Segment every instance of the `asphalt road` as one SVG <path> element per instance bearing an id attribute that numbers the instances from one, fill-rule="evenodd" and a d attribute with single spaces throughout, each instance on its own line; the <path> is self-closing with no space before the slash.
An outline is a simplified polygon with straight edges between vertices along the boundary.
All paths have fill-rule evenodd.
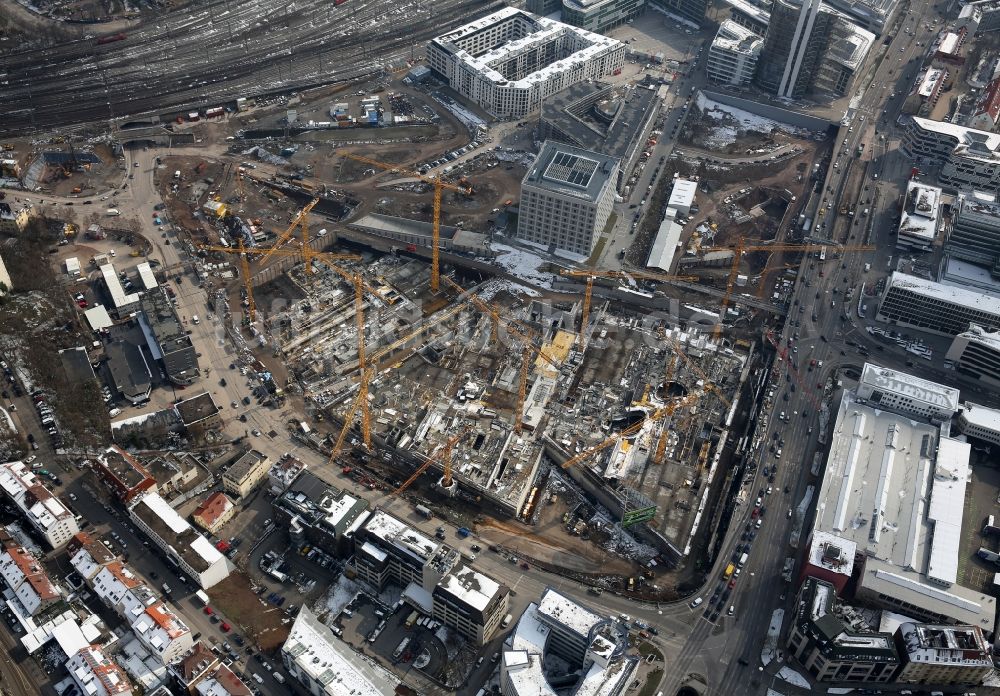
<path id="1" fill-rule="evenodd" d="M 746 502 L 735 517 L 728 538 L 701 595 L 707 602 L 694 613 L 684 605 L 670 608 L 671 615 L 688 613 L 691 626 L 679 642 L 679 652 L 667 657 L 672 667 L 661 689 L 671 695 L 691 672 L 706 678 L 710 693 L 760 693 L 773 684 L 784 693 L 807 693 L 773 677 L 784 664 L 778 660 L 763 668 L 759 659 L 774 609 L 785 608 L 785 625 L 777 647 L 781 650 L 794 598 L 794 589 L 779 578 L 786 557 L 796 553 L 787 542 L 795 520 L 787 518 L 788 507 L 798 506 L 807 485 L 813 482 L 809 469 L 818 446 L 817 385 L 843 365 L 861 365 L 865 360 L 847 340 L 863 343 L 880 364 L 905 370 L 906 355 L 893 344 L 877 352 L 876 341 L 863 330 L 864 323 L 853 310 L 861 282 L 875 283 L 880 269 L 884 272 L 895 243 L 894 226 L 883 224 L 875 226 L 877 251 L 845 254 L 839 259 L 830 254 L 824 263 L 815 258 L 802 258 L 789 316 L 779 339 L 798 368 L 789 371 L 786 361 L 779 362 L 780 373 L 756 479 L 746 487 Z M 858 99 L 853 120 L 837 136 L 835 151 L 846 148 L 847 154 L 834 158 L 815 206 L 839 200 L 845 186 L 846 158 L 853 157 L 860 142 L 871 148 L 881 134 L 894 138 L 893 120 L 931 34 L 924 29 L 923 22 L 937 15 L 931 2 L 913 2 L 902 26 L 916 29 L 913 37 L 903 30 L 896 31 L 872 82 Z M 726 618 L 724 606 L 716 627 L 701 615 L 743 532 L 759 489 L 769 484 L 763 479 L 763 467 L 778 464 L 772 494 L 764 496 L 767 512 L 753 542 L 750 557 L 727 604 L 736 606 L 736 618 Z M 849 229 L 856 235 L 849 243 L 862 243 L 862 225 L 852 226 L 853 218 L 839 215 L 833 206 L 824 217 L 826 228 L 812 234 L 837 238 Z M 780 463 L 766 450 L 774 432 L 786 441 Z M 861 211 L 872 187 L 882 184 L 873 178 L 857 203 Z M 845 318 L 844 292 L 853 288 L 855 293 Z M 809 370 L 809 360 L 823 361 L 823 370 Z M 790 419 L 783 424 L 776 415 L 784 410 Z M 803 523 L 806 530 L 814 512 L 810 508 Z M 870 169 L 872 175 L 880 171 L 881 161 Z M 748 667 L 738 664 L 740 656 L 749 662 Z M 872 271 L 865 273 L 864 264 L 872 263 Z"/>
<path id="2" fill-rule="evenodd" d="M 126 33 L 126 39 L 97 46 L 97 35 L 48 48 L 16 51 L 0 57 L 0 80 L 7 105 L 0 132 L 13 134 L 107 120 L 184 107 L 212 107 L 235 99 L 334 82 L 380 71 L 384 65 L 412 57 L 415 45 L 422 52 L 424 42 L 448 28 L 487 12 L 493 3 L 481 0 L 471 2 L 402 0 L 389 7 L 377 0 L 349 0 L 341 5 L 319 0 L 252 0 L 248 2 L 215 1 L 173 11 Z"/>

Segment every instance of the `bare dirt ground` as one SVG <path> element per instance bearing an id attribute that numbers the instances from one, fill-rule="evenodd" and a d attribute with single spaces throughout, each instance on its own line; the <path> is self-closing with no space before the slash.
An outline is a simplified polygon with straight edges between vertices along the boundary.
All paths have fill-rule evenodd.
<path id="1" fill-rule="evenodd" d="M 213 602 L 221 612 L 244 631 L 246 635 L 254 641 L 262 652 L 272 652 L 280 648 L 289 635 L 289 628 L 281 622 L 286 616 L 279 608 L 269 605 L 265 608 L 258 597 L 250 590 L 248 577 L 241 572 L 232 574 L 213 588 L 210 595 Z"/>
<path id="2" fill-rule="evenodd" d="M 492 544 L 498 544 L 516 553 L 568 570 L 584 573 L 598 573 L 606 575 L 628 575 L 635 572 L 634 564 L 608 553 L 597 547 L 593 543 L 567 533 L 562 524 L 562 516 L 566 511 L 565 504 L 544 505 L 536 525 L 528 526 L 512 520 L 499 520 L 487 518 L 482 521 L 477 531 L 483 539 Z"/>

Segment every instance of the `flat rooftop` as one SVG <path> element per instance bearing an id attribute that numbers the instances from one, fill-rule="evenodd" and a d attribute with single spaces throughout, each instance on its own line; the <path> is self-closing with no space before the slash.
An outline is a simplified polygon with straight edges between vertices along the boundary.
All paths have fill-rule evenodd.
<path id="1" fill-rule="evenodd" d="M 209 392 L 204 392 L 177 403 L 174 407 L 180 417 L 183 424 L 189 426 L 217 414 L 220 410 Z"/>
<path id="2" fill-rule="evenodd" d="M 303 606 L 299 611 L 288 638 L 281 651 L 321 689 L 320 693 L 330 696 L 349 694 L 353 696 L 381 696 L 394 693 L 399 681 L 394 676 L 371 660 L 356 653 L 340 639 L 334 636 L 330 629 L 319 621 L 307 607 Z"/>
<path id="3" fill-rule="evenodd" d="M 362 527 L 387 545 L 392 546 L 422 562 L 427 562 L 435 555 L 440 545 L 434 540 L 395 517 L 382 510 L 376 510 Z"/>
<path id="4" fill-rule="evenodd" d="M 921 296 L 961 306 L 969 307 L 1000 317 L 1000 298 L 986 293 L 970 291 L 962 288 L 948 285 L 896 271 L 890 277 L 889 286 L 904 289 Z"/>
<path id="5" fill-rule="evenodd" d="M 961 412 L 963 417 L 971 424 L 1000 433 L 1000 410 L 990 408 L 969 402 L 965 402 L 962 406 Z"/>
<path id="6" fill-rule="evenodd" d="M 446 575 L 440 582 L 438 588 L 446 592 L 467 605 L 481 612 L 485 610 L 504 587 L 500 583 L 468 566 L 463 566 Z"/>
<path id="7" fill-rule="evenodd" d="M 638 131 L 657 105 L 657 90 L 641 86 L 625 87 L 616 87 L 597 81 L 584 81 L 557 92 L 544 100 L 541 105 L 540 119 L 558 129 L 576 145 L 582 148 L 599 152 L 615 158 L 624 159 L 635 141 Z M 595 98 L 599 99 L 596 105 L 604 116 L 613 114 L 610 121 L 595 117 L 592 103 Z"/>
<path id="8" fill-rule="evenodd" d="M 962 148 L 961 154 L 977 157 L 991 159 L 997 158 L 997 152 L 1000 147 L 1000 134 L 969 128 L 952 123 L 939 121 L 913 116 L 912 121 L 923 130 L 954 138 L 957 142 L 956 147 Z"/>
<path id="9" fill-rule="evenodd" d="M 550 140 L 544 143 L 539 154 L 523 180 L 524 184 L 595 203 L 607 186 L 613 184 L 612 178 L 618 163 L 617 158 Z"/>
<path id="10" fill-rule="evenodd" d="M 693 204 L 697 190 L 697 182 L 691 180 L 680 178 L 675 178 L 667 206 L 669 208 L 673 208 L 678 209 L 682 207 L 689 207 Z"/>
<path id="11" fill-rule="evenodd" d="M 156 494 L 146 494 L 131 509 L 153 532 L 171 546 L 175 553 L 197 572 L 203 572 L 212 565 L 224 559 L 221 553 L 204 537 L 200 534 L 161 497 Z"/>
<path id="12" fill-rule="evenodd" d="M 913 400 L 939 409 L 954 412 L 960 407 L 960 391 L 956 388 L 947 386 L 900 371 L 869 363 L 864 363 L 859 383 L 883 391 L 907 396 Z"/>
<path id="13" fill-rule="evenodd" d="M 117 274 L 111 263 L 100 266 L 100 271 L 114 307 L 117 308 L 133 304 L 138 301 L 140 297 L 140 293 L 126 293 Z"/>
<path id="14" fill-rule="evenodd" d="M 606 619 L 566 596 L 551 588 L 547 588 L 542 595 L 537 608 L 537 613 L 544 619 L 557 623 L 583 637 L 587 637 L 593 627 Z"/>
<path id="15" fill-rule="evenodd" d="M 872 582 L 899 589 L 884 593 L 899 599 L 902 592 L 913 598 L 914 605 L 978 626 L 987 615 L 992 626 L 996 600 L 979 601 L 980 593 L 956 585 L 960 534 L 966 483 L 971 474 L 969 466 L 970 445 L 944 436 L 941 428 L 873 408 L 858 401 L 853 392 L 843 392 L 831 438 L 826 473 L 819 492 L 813 531 L 829 533 L 843 548 L 852 542 L 866 558 L 863 585 L 872 590 Z"/>

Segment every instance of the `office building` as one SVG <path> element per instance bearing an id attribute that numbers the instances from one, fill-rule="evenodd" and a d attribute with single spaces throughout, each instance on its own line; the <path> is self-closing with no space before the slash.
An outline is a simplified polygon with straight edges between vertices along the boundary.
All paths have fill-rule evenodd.
<path id="1" fill-rule="evenodd" d="M 638 669 L 638 657 L 627 654 L 627 629 L 612 619 L 601 616 L 548 587 L 539 601 L 528 606 L 504 644 L 500 668 L 500 688 L 504 696 L 571 696 L 597 694 L 619 696 L 626 692 Z M 544 663 L 553 658 L 569 663 L 567 673 L 550 683 Z"/>
<path id="2" fill-rule="evenodd" d="M 1000 329 L 1000 300 L 995 296 L 966 290 L 895 271 L 890 277 L 881 298 L 876 317 L 878 321 L 889 322 L 898 326 L 916 328 L 932 333 L 954 336 L 967 330 L 970 324 L 977 324 L 989 331 Z"/>
<path id="3" fill-rule="evenodd" d="M 498 118 L 520 118 L 537 108 L 543 99 L 580 81 L 601 78 L 623 68 L 625 60 L 625 46 L 616 40 L 510 7 L 508 7 L 431 40 L 427 48 L 428 65 L 455 90 Z"/>
<path id="4" fill-rule="evenodd" d="M 656 8 L 668 14 L 679 18 L 692 25 L 699 28 L 704 21 L 706 12 L 708 5 L 708 0 L 649 0 L 650 7 Z"/>
<path id="5" fill-rule="evenodd" d="M 441 579 L 455 566 L 459 559 L 457 552 L 431 538 L 381 509 L 376 509 L 354 532 L 355 548 L 353 562 L 358 578 L 381 590 L 390 581 L 399 586 L 405 588 L 412 583 L 429 594 Z"/>
<path id="6" fill-rule="evenodd" d="M 818 493 L 816 516 L 806 544 L 806 558 L 801 575 L 827 581 L 839 592 L 852 580 L 855 598 L 861 603 L 898 612 L 921 621 L 964 623 L 978 626 L 992 632 L 996 618 L 996 599 L 979 589 L 968 588 L 957 583 L 966 488 L 970 475 L 970 444 L 949 437 L 950 423 L 925 419 L 918 414 L 941 415 L 951 407 L 948 389 L 903 375 L 872 375 L 883 368 L 866 365 L 868 399 L 848 390 L 842 393 L 831 432 L 826 471 Z M 879 388 L 903 390 L 908 401 L 887 406 L 870 401 Z"/>
<path id="7" fill-rule="evenodd" d="M 90 645 L 71 656 L 66 665 L 69 675 L 81 694 L 88 696 L 133 696 L 133 687 L 125 673 L 113 660 L 106 656 L 101 647 L 97 645 Z"/>
<path id="8" fill-rule="evenodd" d="M 616 158 L 620 162 L 616 187 L 620 193 L 624 192 L 629 174 L 642 159 L 662 104 L 656 90 L 642 85 L 627 86 L 614 86 L 596 81 L 583 81 L 544 99 L 540 108 L 539 129 L 541 139 L 556 141 Z"/>
<path id="9" fill-rule="evenodd" d="M 764 8 L 752 3 L 748 0 L 725 0 L 731 9 L 729 20 L 746 29 L 760 37 L 765 36 L 770 20 L 770 13 Z"/>
<path id="10" fill-rule="evenodd" d="M 964 435 L 994 445 L 1000 445 L 1000 411 L 976 404 L 965 402 L 960 410 L 956 424 L 959 431 Z"/>
<path id="11" fill-rule="evenodd" d="M 644 9 L 645 0 L 562 0 L 561 21 L 567 24 L 597 33 L 603 32 L 626 23 L 635 17 Z"/>
<path id="12" fill-rule="evenodd" d="M 939 216 L 941 189 L 910 178 L 908 184 L 897 234 L 897 248 L 930 251 L 936 238 L 940 223 Z"/>
<path id="13" fill-rule="evenodd" d="M 41 479 L 21 461 L 0 464 L 0 489 L 36 532 L 54 549 L 62 548 L 80 529 L 72 512 L 41 483 Z"/>
<path id="14" fill-rule="evenodd" d="M 901 145 L 902 152 L 919 163 L 924 162 L 942 165 L 938 178 L 939 183 L 953 190 L 973 189 L 980 190 L 996 190 L 1000 185 L 1000 135 L 953 124 L 913 116 L 904 123 Z"/>
<path id="15" fill-rule="evenodd" d="M 526 0 L 526 6 L 527 11 L 537 15 L 548 16 L 561 11 L 562 5 L 562 0 Z"/>
<path id="16" fill-rule="evenodd" d="M 946 360 L 950 361 L 958 372 L 980 381 L 987 386 L 1000 388 L 1000 332 L 986 330 L 980 326 L 973 324 L 967 330 L 956 335 L 946 355 Z"/>
<path id="17" fill-rule="evenodd" d="M 484 645 L 492 638 L 507 613 L 509 605 L 509 588 L 468 566 L 460 566 L 444 577 L 432 592 L 434 618 L 457 631 L 463 638 L 477 645 Z"/>
<path id="18" fill-rule="evenodd" d="M 964 4 L 960 12 L 959 19 L 960 25 L 968 26 L 973 33 L 990 32 L 1000 29 L 1000 3 L 996 0 L 978 0 Z"/>
<path id="19" fill-rule="evenodd" d="M 291 676 L 299 682 L 308 693 L 314 696 L 382 696 L 395 693 L 400 680 L 372 660 L 357 653 L 338 637 L 304 605 L 299 611 L 288 638 L 281 649 L 282 662 Z"/>
<path id="20" fill-rule="evenodd" d="M 803 96 L 810 91 L 813 76 L 817 74 L 835 17 L 831 12 L 821 12 L 822 0 L 775 0 L 771 8 L 770 22 L 758 63 L 756 81 L 761 88 L 782 97 L 795 98 Z"/>
<path id="21" fill-rule="evenodd" d="M 727 85 L 748 86 L 752 80 L 764 42 L 761 36 L 729 19 L 722 22 L 718 31 L 709 48 L 706 66 L 708 78 L 714 82 Z"/>
<path id="22" fill-rule="evenodd" d="M 286 490 L 272 501 L 273 519 L 288 529 L 289 537 L 293 547 L 299 549 L 309 545 L 337 558 L 347 558 L 355 548 L 351 535 L 367 518 L 368 502 L 363 498 L 339 491 L 308 471 L 303 471 Z"/>
<path id="23" fill-rule="evenodd" d="M 844 607 L 838 603 L 834 586 L 825 581 L 810 577 L 806 579 L 799 591 L 794 618 L 787 640 L 788 654 L 802 665 L 813 679 L 822 682 L 861 682 L 886 683 L 891 681 L 900 661 L 892 634 L 854 628 L 851 623 L 854 617 L 847 607 L 849 618 L 845 614 Z"/>
<path id="24" fill-rule="evenodd" d="M 61 593 L 48 576 L 44 568 L 30 551 L 8 539 L 3 546 L 3 550 L 0 554 L 0 576 L 13 594 L 23 610 L 22 614 L 26 616 L 35 616 L 61 601 L 62 597 Z"/>
<path id="25" fill-rule="evenodd" d="M 899 371 L 865 362 L 857 388 L 857 396 L 876 408 L 892 411 L 901 415 L 920 418 L 935 422 L 947 422 L 959 409 L 959 390 Z"/>
<path id="26" fill-rule="evenodd" d="M 953 219 L 952 226 L 945 243 L 945 253 L 952 257 L 984 266 L 1000 277 L 1000 205 L 989 194 L 963 192 L 958 194 L 957 200 L 953 208 Z"/>
<path id="27" fill-rule="evenodd" d="M 522 181 L 517 236 L 527 241 L 589 257 L 612 212 L 618 173 L 618 162 L 616 158 L 547 140 Z"/>
<path id="28" fill-rule="evenodd" d="M 942 93 L 948 84 L 951 73 L 947 69 L 931 67 L 926 68 L 921 75 L 914 83 L 911 91 L 906 98 L 901 109 L 901 113 L 925 117 L 929 115 L 936 105 Z"/>
<path id="29" fill-rule="evenodd" d="M 262 453 L 251 449 L 238 458 L 224 473 L 222 478 L 224 490 L 240 498 L 244 498 L 253 492 L 261 482 L 267 479 L 270 461 L 268 457 Z"/>
<path id="30" fill-rule="evenodd" d="M 830 34 L 818 70 L 811 87 L 810 92 L 838 97 L 846 96 L 850 93 L 854 78 L 865 62 L 867 56 L 875 43 L 876 35 L 857 25 L 849 18 L 839 13 L 835 13 L 830 28 Z"/>
<path id="31" fill-rule="evenodd" d="M 965 44 L 966 39 L 969 35 L 966 27 L 962 26 L 955 31 L 947 31 L 939 36 L 932 58 L 932 64 L 936 67 L 954 67 L 958 68 L 964 64 L 966 55 Z"/>
<path id="32" fill-rule="evenodd" d="M 155 491 L 157 484 L 148 471 L 138 460 L 117 446 L 112 445 L 93 459 L 94 464 L 93 469 L 107 489 L 115 496 L 118 501 L 127 505 L 136 497 L 146 491 Z"/>
<path id="33" fill-rule="evenodd" d="M 922 684 L 938 686 L 980 685 L 994 670 L 990 646 L 984 638 L 983 631 L 979 626 L 959 625 L 931 625 L 906 622 L 900 625 L 896 633 L 896 641 L 902 660 L 902 666 L 896 677 L 896 681 L 905 684 Z"/>
<path id="34" fill-rule="evenodd" d="M 155 493 L 147 493 L 135 501 L 129 509 L 129 517 L 163 552 L 168 560 L 203 589 L 208 589 L 227 577 L 230 571 L 230 563 L 207 539 L 200 534 L 161 497 Z"/>

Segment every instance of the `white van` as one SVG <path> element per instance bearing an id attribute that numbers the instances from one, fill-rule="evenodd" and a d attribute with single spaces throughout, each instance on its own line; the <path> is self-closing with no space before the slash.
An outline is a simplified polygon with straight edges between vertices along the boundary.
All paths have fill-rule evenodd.
<path id="1" fill-rule="evenodd" d="M 200 320 L 198 316 L 199 315 L 194 315 L 193 314 L 192 319 L 193 324 L 197 325 L 200 324 Z"/>
<path id="2" fill-rule="evenodd" d="M 260 675 L 256 673 L 252 673 L 252 676 L 255 681 L 259 684 L 263 684 L 263 680 L 261 676 Z"/>

